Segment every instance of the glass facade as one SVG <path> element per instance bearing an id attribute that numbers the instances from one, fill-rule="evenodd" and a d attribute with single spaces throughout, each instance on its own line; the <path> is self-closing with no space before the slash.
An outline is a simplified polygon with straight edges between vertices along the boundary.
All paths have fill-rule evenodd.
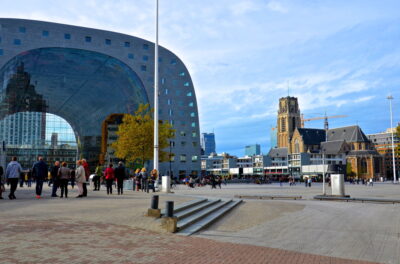
<path id="1" fill-rule="evenodd" d="M 146 91 L 141 81 L 134 71 L 122 62 L 112 57 L 95 52 L 85 50 L 66 48 L 41 48 L 24 52 L 7 62 L 0 70 L 0 89 L 1 97 L 0 118 L 20 112 L 34 112 L 51 113 L 62 117 L 71 125 L 78 137 L 81 154 L 94 162 L 97 158 L 100 151 L 101 135 L 101 125 L 108 115 L 115 113 L 133 113 L 140 103 L 148 103 Z"/>

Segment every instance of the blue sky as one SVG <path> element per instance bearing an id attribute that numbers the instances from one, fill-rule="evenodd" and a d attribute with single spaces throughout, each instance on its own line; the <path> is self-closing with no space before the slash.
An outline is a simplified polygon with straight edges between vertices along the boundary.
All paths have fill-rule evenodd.
<path id="1" fill-rule="evenodd" d="M 384 98 L 389 94 L 393 94 L 394 122 L 400 122 L 400 1 L 355 1 L 327 1 L 307 0 L 303 1 L 253 0 L 160 0 L 160 44 L 176 53 L 185 63 L 192 76 L 199 106 L 201 132 L 215 131 L 217 150 L 243 156 L 245 145 L 259 143 L 265 153 L 270 147 L 270 128 L 276 124 L 277 104 L 279 97 L 287 96 L 289 87 L 290 95 L 298 97 L 301 110 L 306 117 L 322 116 L 326 111 L 328 115 L 345 114 L 348 118 L 332 119 L 330 127 L 359 124 L 366 133 L 382 132 L 390 126 L 388 101 Z M 79 0 L 59 1 L 29 0 L 2 1 L 0 16 L 36 19 L 104 29 L 130 34 L 150 40 L 154 40 L 154 1 L 146 0 Z M 312 121 L 305 126 L 323 128 L 323 121 Z"/>

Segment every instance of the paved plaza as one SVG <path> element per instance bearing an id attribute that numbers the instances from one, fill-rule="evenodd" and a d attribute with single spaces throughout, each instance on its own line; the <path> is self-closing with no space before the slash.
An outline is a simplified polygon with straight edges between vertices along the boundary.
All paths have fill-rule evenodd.
<path id="1" fill-rule="evenodd" d="M 19 188 L 16 193 L 17 200 L 0 200 L 0 255 L 1 263 L 371 263 L 400 263 L 400 206 L 396 204 L 353 203 L 312 200 L 313 195 L 321 193 L 321 185 L 317 184 L 310 188 L 306 188 L 302 185 L 292 186 L 240 184 L 232 184 L 213 191 L 209 186 L 192 189 L 182 186 L 175 188 L 173 194 L 160 194 L 160 205 L 163 206 L 166 200 L 173 200 L 177 204 L 199 197 L 232 197 L 236 195 L 264 195 L 279 194 L 302 195 L 304 199 L 296 201 L 247 200 L 209 228 L 191 237 L 186 237 L 165 233 L 156 220 L 143 216 L 150 204 L 151 194 L 128 191 L 122 196 L 115 195 L 107 196 L 104 189 L 99 192 L 89 192 L 89 197 L 84 199 L 76 199 L 76 190 L 71 191 L 69 199 L 49 198 L 50 190 L 46 187 L 44 191 L 45 198 L 38 200 L 34 199 L 34 188 Z M 389 184 L 376 184 L 373 188 L 360 185 L 346 185 L 346 192 L 355 197 L 400 198 L 399 191 L 400 187 Z"/>

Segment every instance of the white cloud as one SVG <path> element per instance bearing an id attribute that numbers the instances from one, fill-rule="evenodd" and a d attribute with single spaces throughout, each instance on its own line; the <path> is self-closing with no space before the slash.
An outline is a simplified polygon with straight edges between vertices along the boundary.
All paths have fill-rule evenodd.
<path id="1" fill-rule="evenodd" d="M 269 10 L 281 13 L 287 13 L 288 11 L 288 9 L 281 4 L 283 3 L 276 1 L 270 1 L 267 3 L 267 7 Z"/>

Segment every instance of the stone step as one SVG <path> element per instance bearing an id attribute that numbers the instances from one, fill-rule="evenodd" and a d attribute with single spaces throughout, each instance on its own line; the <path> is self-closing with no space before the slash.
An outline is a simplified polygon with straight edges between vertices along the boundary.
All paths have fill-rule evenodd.
<path id="1" fill-rule="evenodd" d="M 177 234 L 185 236 L 189 236 L 207 227 L 216 221 L 224 215 L 242 202 L 242 200 L 233 200 L 218 210 L 215 211 L 205 217 L 197 222 L 178 232 Z"/>
<path id="2" fill-rule="evenodd" d="M 193 224 L 202 219 L 208 215 L 219 209 L 224 206 L 231 202 L 231 200 L 226 200 L 228 201 L 220 201 L 190 216 L 178 221 L 177 226 L 177 230 L 179 231 Z"/>
<path id="3" fill-rule="evenodd" d="M 202 199 L 189 200 L 191 201 L 185 202 L 180 204 L 175 207 L 174 208 L 174 215 L 179 212 L 187 209 L 191 207 L 208 201 L 208 199 L 204 198 L 200 198 Z M 165 215 L 166 211 L 167 210 L 163 209 L 161 211 L 161 215 Z"/>
<path id="4" fill-rule="evenodd" d="M 196 205 L 190 207 L 186 209 L 176 213 L 174 213 L 174 216 L 178 218 L 178 221 L 184 218 L 194 214 L 204 209 L 209 207 L 214 204 L 219 202 L 221 200 L 219 199 L 217 200 L 209 200 Z"/>

